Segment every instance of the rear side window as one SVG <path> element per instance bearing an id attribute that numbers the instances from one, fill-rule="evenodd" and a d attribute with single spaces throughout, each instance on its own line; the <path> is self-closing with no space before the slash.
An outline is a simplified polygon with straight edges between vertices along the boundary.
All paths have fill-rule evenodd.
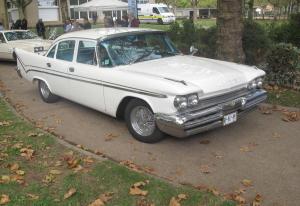
<path id="1" fill-rule="evenodd" d="M 55 54 L 56 46 L 56 44 L 50 51 L 47 56 L 47 57 L 52 58 L 54 58 Z"/>
<path id="2" fill-rule="evenodd" d="M 68 41 L 63 41 L 58 44 L 57 52 L 56 57 L 56 59 L 64 60 L 67 61 L 72 62 L 73 60 L 75 45 L 75 40 L 66 40 Z"/>
<path id="3" fill-rule="evenodd" d="M 77 55 L 77 62 L 80 63 L 91 65 L 97 65 L 97 61 L 96 50 L 95 51 L 96 46 L 96 42 L 90 41 L 79 41 L 79 43 Z"/>

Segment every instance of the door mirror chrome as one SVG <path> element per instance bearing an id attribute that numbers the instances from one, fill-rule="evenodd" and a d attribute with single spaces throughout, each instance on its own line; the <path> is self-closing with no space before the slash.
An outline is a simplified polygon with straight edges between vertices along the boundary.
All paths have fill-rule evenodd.
<path id="1" fill-rule="evenodd" d="M 198 52 L 198 49 L 196 48 L 192 45 L 190 48 L 190 55 L 192 55 L 192 56 Z"/>

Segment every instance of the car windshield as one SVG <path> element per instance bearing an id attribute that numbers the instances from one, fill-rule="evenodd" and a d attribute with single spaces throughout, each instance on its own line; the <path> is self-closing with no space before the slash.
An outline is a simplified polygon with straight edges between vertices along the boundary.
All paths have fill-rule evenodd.
<path id="1" fill-rule="evenodd" d="M 175 47 L 171 41 L 165 34 L 161 33 L 145 33 L 143 34 L 129 35 L 110 39 L 102 41 L 99 49 L 100 58 L 108 55 L 109 59 L 111 59 L 113 65 L 125 65 L 132 64 L 138 62 L 168 57 L 176 55 L 180 53 Z"/>
<path id="2" fill-rule="evenodd" d="M 37 35 L 34 33 L 30 31 L 11 31 L 9 32 L 5 32 L 5 36 L 8 41 L 14 41 L 19 40 L 32 39 L 37 38 Z"/>
<path id="3" fill-rule="evenodd" d="M 158 7 L 158 8 L 161 14 L 162 13 L 170 13 L 169 9 L 166 7 Z"/>

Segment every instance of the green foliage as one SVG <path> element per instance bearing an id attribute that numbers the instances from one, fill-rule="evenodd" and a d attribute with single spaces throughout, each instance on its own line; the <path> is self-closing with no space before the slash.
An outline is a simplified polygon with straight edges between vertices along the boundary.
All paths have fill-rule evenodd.
<path id="1" fill-rule="evenodd" d="M 272 49 L 270 53 L 267 57 L 267 67 L 266 71 L 267 75 L 267 81 L 271 82 L 275 84 L 285 86 L 289 85 L 291 86 L 295 84 L 296 76 L 297 78 L 297 71 L 299 74 L 300 70 L 300 50 L 291 44 L 280 43 L 280 44 L 275 45 Z"/>
<path id="2" fill-rule="evenodd" d="M 292 14 L 290 17 L 288 22 L 286 23 L 281 23 L 281 24 L 274 22 L 273 23 L 269 25 L 269 35 L 272 40 L 277 43 L 283 42 L 284 43 L 291 43 L 296 46 L 299 47 L 300 47 L 300 13 L 296 13 L 298 14 Z"/>
<path id="3" fill-rule="evenodd" d="M 253 21 L 246 21 L 244 22 L 243 43 L 243 47 L 246 57 L 246 61 L 245 63 L 249 65 L 257 65 L 265 61 L 265 58 L 267 54 L 271 47 L 271 42 L 268 36 L 268 34 L 263 25 Z"/>

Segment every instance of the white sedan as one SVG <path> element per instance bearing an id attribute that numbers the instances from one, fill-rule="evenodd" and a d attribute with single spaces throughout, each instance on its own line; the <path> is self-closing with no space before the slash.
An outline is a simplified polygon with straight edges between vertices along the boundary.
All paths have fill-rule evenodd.
<path id="1" fill-rule="evenodd" d="M 262 88 L 262 80 L 265 72 L 257 68 L 238 64 L 193 56 L 180 53 L 164 32 L 155 30 L 131 28 L 113 28 L 82 31 L 65 34 L 56 39 L 47 53 L 43 56 L 17 49 L 18 73 L 31 82 L 37 81 L 40 95 L 45 102 L 52 103 L 63 97 L 117 118 L 124 118 L 131 134 L 137 139 L 149 143 L 160 141 L 166 134 L 182 138 L 221 126 L 225 126 L 235 122 L 244 114 L 266 99 L 266 93 Z"/>
<path id="2" fill-rule="evenodd" d="M 47 40 L 43 40 L 37 36 L 37 35 L 32 32 L 28 30 L 6 30 L 4 31 L 0 31 L 0 60 L 15 60 L 14 51 L 15 48 L 19 48 L 30 52 L 40 53 L 44 52 L 48 50 L 52 43 L 52 41 Z"/>

